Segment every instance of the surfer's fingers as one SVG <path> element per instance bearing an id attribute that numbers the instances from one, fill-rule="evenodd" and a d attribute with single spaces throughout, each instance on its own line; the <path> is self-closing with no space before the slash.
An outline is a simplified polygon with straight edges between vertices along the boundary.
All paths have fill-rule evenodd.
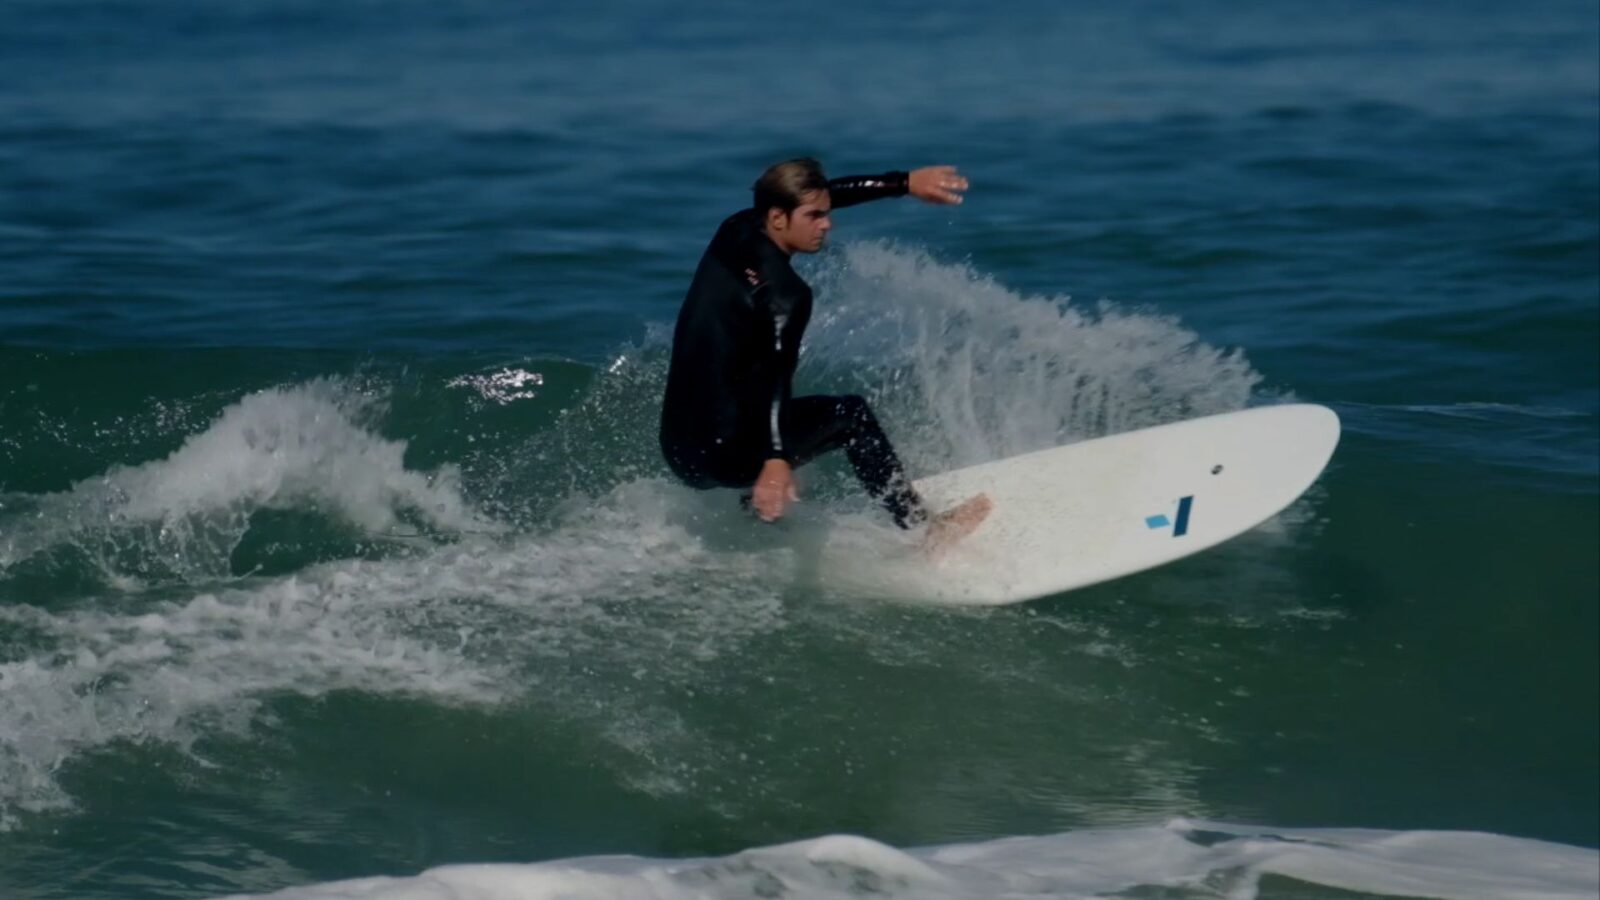
<path id="1" fill-rule="evenodd" d="M 767 522 L 775 521 L 782 516 L 788 503 L 798 499 L 795 486 L 791 480 L 787 485 L 777 481 L 760 482 L 756 485 L 752 495 L 752 501 L 758 517 Z"/>
<path id="2" fill-rule="evenodd" d="M 961 192 L 968 188 L 968 180 L 960 174 L 954 166 L 929 166 L 912 171 L 909 176 L 908 190 L 913 195 L 927 202 L 948 205 L 958 204 L 962 202 Z"/>

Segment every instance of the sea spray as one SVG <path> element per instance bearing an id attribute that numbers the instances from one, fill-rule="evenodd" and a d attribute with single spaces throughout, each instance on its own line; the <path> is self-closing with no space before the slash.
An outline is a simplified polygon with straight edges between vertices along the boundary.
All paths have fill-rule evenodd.
<path id="1" fill-rule="evenodd" d="M 837 258 L 822 263 L 814 277 L 819 289 L 818 313 L 808 335 L 800 383 L 812 377 L 849 383 L 875 401 L 903 452 L 921 473 L 939 471 L 1107 434 L 1245 407 L 1262 379 L 1239 351 L 1211 347 L 1173 318 L 1101 302 L 1087 309 L 1064 296 L 1026 296 L 963 264 L 939 262 L 924 251 L 881 242 L 846 244 Z"/>
<path id="2" fill-rule="evenodd" d="M 458 469 L 448 465 L 428 474 L 404 467 L 405 443 L 384 439 L 362 423 L 372 419 L 371 400 L 337 380 L 317 380 L 298 385 L 259 391 L 245 396 L 166 458 L 133 465 L 117 465 L 58 494 L 13 499 L 14 512 L 0 512 L 0 574 L 37 554 L 69 546 L 99 569 L 110 584 L 228 576 L 230 557 L 259 511 L 293 509 L 314 512 L 366 534 L 381 533 L 401 525 L 479 531 L 496 527 L 476 513 L 460 492 Z"/>

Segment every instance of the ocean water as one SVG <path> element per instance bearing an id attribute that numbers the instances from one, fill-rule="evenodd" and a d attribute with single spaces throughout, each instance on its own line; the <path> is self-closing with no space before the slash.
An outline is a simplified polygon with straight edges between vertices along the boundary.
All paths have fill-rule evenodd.
<path id="1" fill-rule="evenodd" d="M 1600 874 L 1600 5 L 1593 1 L 818 3 L 808 6 L 387 0 L 0 0 L 0 895 L 11 897 L 741 897 L 1595 897 Z M 1306 497 L 1255 533 L 1167 568 L 1019 607 L 971 610 L 854 594 L 803 577 L 784 525 L 715 533 L 733 498 L 674 486 L 653 445 L 670 325 L 704 243 L 765 164 L 815 154 L 836 174 L 956 163 L 973 183 L 960 208 L 890 200 L 841 212 L 830 250 L 801 264 L 819 296 L 798 379 L 801 390 L 865 393 L 918 473 L 1205 413 L 1292 400 L 1329 404 L 1346 426 L 1334 463 Z M 846 521 L 871 518 L 837 459 L 805 470 L 807 514 Z"/>

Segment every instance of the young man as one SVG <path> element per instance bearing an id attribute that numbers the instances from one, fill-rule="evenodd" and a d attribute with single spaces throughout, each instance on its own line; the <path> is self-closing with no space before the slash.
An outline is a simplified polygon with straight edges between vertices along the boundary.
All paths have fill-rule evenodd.
<path id="1" fill-rule="evenodd" d="M 677 321 L 660 427 L 661 450 L 673 472 L 695 488 L 730 487 L 750 489 L 754 509 L 764 521 L 775 521 L 798 496 L 792 470 L 822 453 L 843 447 L 863 487 L 887 509 L 901 529 L 929 523 L 926 544 L 934 550 L 975 528 L 989 512 L 989 499 L 981 494 L 940 515 L 930 517 L 866 401 L 857 395 L 792 397 L 792 380 L 802 336 L 812 311 L 813 292 L 789 264 L 792 254 L 819 252 L 832 226 L 831 211 L 866 201 L 909 194 L 935 204 L 959 204 L 968 181 L 949 165 L 828 180 L 816 160 L 798 159 L 772 165 L 753 186 L 754 204 L 724 220 L 702 257 Z"/>

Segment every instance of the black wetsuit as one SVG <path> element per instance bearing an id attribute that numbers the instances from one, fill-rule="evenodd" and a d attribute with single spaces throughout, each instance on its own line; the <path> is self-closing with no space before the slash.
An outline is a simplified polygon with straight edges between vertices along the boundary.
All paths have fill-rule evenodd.
<path id="1" fill-rule="evenodd" d="M 812 311 L 813 293 L 792 267 L 788 256 L 765 234 L 761 217 L 751 208 L 730 216 L 721 224 L 701 260 L 677 321 L 661 420 L 660 445 L 670 468 L 690 486 L 751 488 L 767 459 L 780 458 L 797 467 L 826 451 L 844 448 L 863 486 L 887 508 L 899 526 L 908 528 L 926 517 L 894 451 L 864 399 L 856 395 L 792 397 L 792 381 L 802 337 Z M 902 171 L 878 176 L 858 176 L 830 180 L 829 191 L 833 209 L 908 193 L 908 175 Z"/>

